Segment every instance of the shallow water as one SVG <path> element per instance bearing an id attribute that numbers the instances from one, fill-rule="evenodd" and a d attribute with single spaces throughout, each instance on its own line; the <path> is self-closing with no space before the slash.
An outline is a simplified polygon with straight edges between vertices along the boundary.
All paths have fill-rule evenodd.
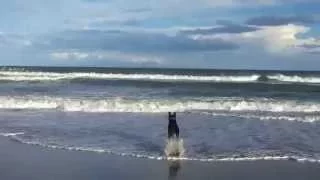
<path id="1" fill-rule="evenodd" d="M 50 148 L 60 148 L 72 150 L 76 150 L 91 151 L 101 153 L 109 153 L 118 155 L 140 157 L 154 159 L 165 159 L 166 131 L 167 122 L 165 113 L 154 114 L 136 113 L 106 113 L 54 112 L 50 111 L 44 112 L 31 111 L 27 112 L 23 111 L 1 112 L 0 121 L 2 134 L 23 143 L 38 145 Z M 185 152 L 182 159 L 209 161 L 218 160 L 240 160 L 269 159 L 286 159 L 293 157 L 298 159 L 305 158 L 318 160 L 320 156 L 320 124 L 316 122 L 310 123 L 296 121 L 278 120 L 270 120 L 250 119 L 232 116 L 213 116 L 197 114 L 187 114 L 179 113 L 178 119 L 184 144 Z M 18 134 L 5 134 L 14 132 Z"/>

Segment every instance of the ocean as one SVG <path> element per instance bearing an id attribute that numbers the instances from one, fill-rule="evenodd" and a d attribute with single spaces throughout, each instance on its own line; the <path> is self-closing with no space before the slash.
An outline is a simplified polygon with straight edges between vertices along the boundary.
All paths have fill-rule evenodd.
<path id="1" fill-rule="evenodd" d="M 167 131 L 167 112 L 177 112 L 177 118 L 185 152 L 180 159 L 200 161 L 229 161 L 252 160 L 278 160 L 287 159 L 301 161 L 320 162 L 320 72 L 224 70 L 158 69 L 58 67 L 0 67 L 0 134 L 18 142 L 50 148 L 67 149 L 71 151 L 89 151 L 95 153 L 107 153 L 119 156 L 126 156 L 159 160 L 166 159 L 164 151 L 166 143 Z"/>

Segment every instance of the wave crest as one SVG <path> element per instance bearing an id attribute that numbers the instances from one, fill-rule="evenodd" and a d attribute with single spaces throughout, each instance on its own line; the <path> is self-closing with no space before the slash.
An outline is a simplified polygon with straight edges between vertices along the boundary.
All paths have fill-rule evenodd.
<path id="1" fill-rule="evenodd" d="M 218 75 L 193 75 L 171 74 L 155 74 L 127 73 L 108 73 L 86 72 L 72 72 L 68 73 L 62 72 L 47 72 L 27 71 L 14 69 L 10 70 L 0 69 L 0 81 L 24 81 L 28 82 L 37 81 L 52 81 L 75 80 L 81 80 L 85 79 L 90 80 L 124 80 L 147 81 L 154 81 L 175 82 L 179 81 L 184 82 L 224 82 L 247 83 L 261 82 L 266 83 L 266 82 L 293 83 L 299 83 L 316 84 L 320 84 L 320 76 L 314 75 L 303 76 L 297 75 L 274 74 L 272 75 L 253 73 L 255 74 L 241 75 L 226 75 L 222 74 Z"/>
<path id="2" fill-rule="evenodd" d="M 155 113 L 173 111 L 179 112 L 200 111 L 208 112 L 215 111 L 229 111 L 233 112 L 250 111 L 277 112 L 291 112 L 314 113 L 320 112 L 320 104 L 315 102 L 302 102 L 290 100 L 277 100 L 261 98 L 251 99 L 217 99 L 215 100 L 211 99 L 208 101 L 203 100 L 199 101 L 195 100 L 148 100 L 130 100 L 117 98 L 101 100 L 91 99 L 75 99 L 59 97 L 35 96 L 27 96 L 5 97 L 0 97 L 0 109 L 53 109 L 61 111 L 69 111 L 98 112 L 142 112 Z"/>
<path id="3" fill-rule="evenodd" d="M 253 74 L 255 75 L 239 76 L 226 76 L 222 75 L 210 76 L 181 75 L 156 74 L 132 74 L 110 73 L 97 73 L 93 72 L 83 73 L 78 72 L 66 73 L 41 72 L 32 72 L 10 71 L 0 71 L 0 80 L 5 81 L 55 81 L 64 80 L 83 79 L 87 79 L 110 80 L 124 80 L 159 81 L 173 81 L 208 82 L 256 82 L 260 75 Z"/>
<path id="4" fill-rule="evenodd" d="M 307 83 L 316 84 L 320 84 L 320 77 L 318 76 L 312 76 L 306 77 L 295 75 L 290 76 L 288 75 L 279 74 L 277 75 L 270 75 L 266 77 L 271 80 L 275 80 L 281 82 L 298 83 Z"/>

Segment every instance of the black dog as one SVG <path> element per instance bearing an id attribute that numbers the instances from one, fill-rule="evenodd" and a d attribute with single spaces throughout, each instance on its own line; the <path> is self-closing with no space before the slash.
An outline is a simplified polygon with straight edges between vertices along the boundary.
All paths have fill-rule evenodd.
<path id="1" fill-rule="evenodd" d="M 179 129 L 178 125 L 176 121 L 176 115 L 175 111 L 174 113 L 169 112 L 168 115 L 169 124 L 168 125 L 168 137 L 169 139 L 174 137 L 179 138 Z"/>

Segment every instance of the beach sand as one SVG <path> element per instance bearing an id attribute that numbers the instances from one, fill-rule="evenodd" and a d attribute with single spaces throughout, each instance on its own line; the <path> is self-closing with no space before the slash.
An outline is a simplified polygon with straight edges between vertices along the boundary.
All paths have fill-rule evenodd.
<path id="1" fill-rule="evenodd" d="M 44 148 L 39 146 L 29 145 L 19 143 L 4 137 L 0 137 L 0 180 L 68 180 L 73 179 L 78 180 L 91 179 L 128 179 L 132 180 L 151 179 L 181 179 L 185 180 L 192 179 L 218 179 L 229 180 L 233 179 L 260 180 L 314 180 L 320 180 L 320 164 L 304 163 L 299 163 L 292 161 L 265 161 L 231 162 L 207 162 L 185 161 L 176 162 L 164 160 L 157 160 L 143 159 L 96 153 Z"/>

